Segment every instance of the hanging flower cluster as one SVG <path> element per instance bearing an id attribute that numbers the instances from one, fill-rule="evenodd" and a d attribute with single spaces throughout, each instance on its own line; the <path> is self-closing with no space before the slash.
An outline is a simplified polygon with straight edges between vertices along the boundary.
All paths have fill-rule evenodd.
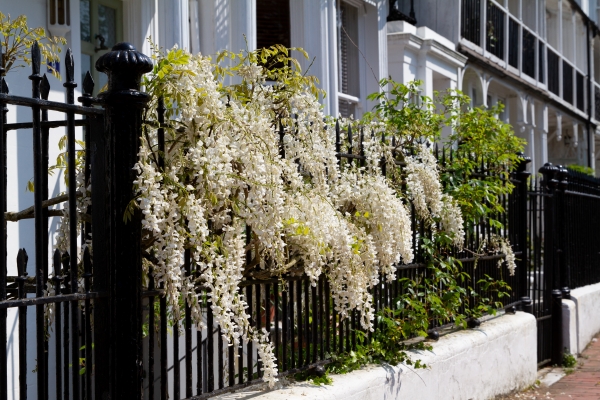
<path id="1" fill-rule="evenodd" d="M 193 56 L 174 48 L 158 63 L 147 87 L 165 99 L 169 120 L 165 134 L 165 151 L 158 151 L 158 125 L 150 120 L 156 116 L 156 102 L 148 113 L 146 130 L 139 153 L 137 188 L 139 206 L 143 214 L 143 227 L 152 257 L 152 273 L 157 286 L 162 286 L 175 318 L 180 318 L 180 297 L 191 307 L 195 324 L 202 325 L 199 294 L 206 289 L 214 317 L 225 339 L 235 347 L 248 339 L 256 342 L 267 380 L 272 385 L 276 380 L 277 370 L 272 349 L 265 332 L 258 332 L 250 326 L 246 299 L 238 286 L 247 277 L 306 274 L 314 286 L 323 274 L 329 282 L 336 309 L 345 318 L 352 309 L 358 309 L 364 329 L 372 329 L 374 314 L 370 289 L 378 283 L 380 275 L 393 281 L 397 264 L 413 261 L 412 234 L 407 202 L 411 200 L 423 218 L 440 218 L 443 229 L 449 229 L 458 246 L 462 244 L 462 220 L 460 211 L 449 196 L 442 193 L 435 161 L 430 149 L 423 147 L 415 157 L 407 159 L 408 197 L 381 172 L 381 161 L 390 158 L 390 146 L 373 137 L 363 141 L 365 164 L 339 165 L 335 149 L 335 131 L 322 112 L 311 81 L 289 66 L 268 70 L 259 65 L 260 53 L 239 54 L 240 64 L 226 70 L 201 55 Z M 241 84 L 224 86 L 217 76 L 235 73 Z M 190 251 L 193 274 L 186 274 L 183 268 L 185 250 Z M 164 168 L 156 161 L 164 159 Z"/>

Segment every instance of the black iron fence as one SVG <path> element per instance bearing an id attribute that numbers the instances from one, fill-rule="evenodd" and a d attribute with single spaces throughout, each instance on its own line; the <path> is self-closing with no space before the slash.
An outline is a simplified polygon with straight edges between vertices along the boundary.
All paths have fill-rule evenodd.
<path id="1" fill-rule="evenodd" d="M 151 61 L 128 44 L 118 44 L 97 62 L 97 69 L 109 75 L 109 89 L 97 98 L 92 98 L 93 83 L 88 73 L 83 85 L 82 105 L 75 105 L 72 55 L 69 50 L 65 62 L 67 103 L 47 101 L 50 85 L 40 73 L 40 53 L 36 45 L 32 49 L 32 98 L 10 95 L 5 79 L 1 79 L 0 158 L 0 186 L 3 190 L 0 219 L 3 232 L 0 254 L 7 255 L 7 223 L 31 218 L 35 219 L 35 261 L 29 262 L 26 248 L 20 250 L 15 261 L 0 256 L 0 357 L 7 360 L 7 313 L 15 311 L 18 318 L 18 368 L 18 386 L 8 386 L 8 363 L 0 363 L 0 400 L 8 398 L 9 389 L 21 397 L 68 399 L 204 398 L 260 381 L 263 373 L 255 344 L 249 342 L 238 348 L 228 345 L 215 324 L 208 299 L 201 295 L 207 329 L 194 327 L 189 307 L 185 309 L 182 321 L 173 322 L 160 286 L 142 286 L 142 260 L 141 247 L 141 216 L 136 211 L 127 224 L 122 218 L 133 195 L 134 165 L 137 159 L 142 122 L 141 112 L 149 97 L 139 91 L 140 77 L 151 68 Z M 502 200 L 505 212 L 495 216 L 505 227 L 500 229 L 483 219 L 466 234 L 465 250 L 451 254 L 460 260 L 472 286 L 487 275 L 507 281 L 511 289 L 503 300 L 505 308 L 532 307 L 544 335 L 540 341 L 540 364 L 547 361 L 548 345 L 557 344 L 556 325 L 559 318 L 548 302 L 561 297 L 550 290 L 598 282 L 600 277 L 593 263 L 600 250 L 589 225 L 596 217 L 585 218 L 580 210 L 599 209 L 594 202 L 600 200 L 598 182 L 573 174 L 564 179 L 561 170 L 547 168 L 541 186 L 529 186 L 525 161 L 511 179 L 516 189 Z M 328 362 L 331 354 L 356 348 L 359 324 L 356 312 L 343 319 L 333 306 L 328 282 L 321 277 L 315 287 L 304 275 L 249 280 L 242 283 L 253 327 L 269 330 L 280 373 L 284 375 Z M 76 130 L 83 126 L 86 156 L 85 187 L 91 184 L 92 207 L 78 220 L 77 201 L 83 194 L 72 184 L 60 199 L 48 199 L 48 154 L 50 129 L 66 129 L 69 182 L 76 182 Z M 33 208 L 7 213 L 7 175 L 12 174 L 7 165 L 7 131 L 24 130 L 32 135 L 35 196 Z M 413 243 L 417 255 L 413 264 L 398 266 L 398 280 L 378 283 L 372 290 L 375 311 L 396 307 L 394 299 L 404 292 L 400 279 L 423 277 L 429 273 L 419 241 L 429 233 L 412 210 Z M 342 169 L 350 163 L 365 163 L 362 147 L 364 136 L 372 133 L 336 127 L 337 154 Z M 518 262 L 517 275 L 509 276 L 496 266 L 503 255 L 473 256 L 492 234 L 510 239 Z M 68 252 L 56 252 L 49 258 L 48 219 L 63 213 L 49 207 L 67 199 L 69 220 Z M 32 111 L 32 122 L 7 124 L 8 104 L 26 108 Z M 485 178 L 490 173 L 483 159 L 473 179 Z M 194 274 L 190 251 L 185 252 L 185 273 Z M 64 119 L 49 121 L 48 110 L 66 114 Z M 437 152 L 438 160 L 443 164 L 455 154 Z M 557 221 L 575 221 L 573 228 L 562 229 Z M 164 109 L 159 106 L 157 120 L 164 124 Z M 18 274 L 10 277 L 7 272 L 12 261 Z M 560 250 L 558 261 L 543 255 Z M 36 388 L 27 387 L 35 369 Z M 159 145 L 164 150 L 164 133 L 160 128 Z M 443 323 L 432 320 L 432 329 L 439 329 Z M 91 243 L 93 255 L 81 246 Z M 53 325 L 48 325 L 48 311 L 52 311 Z M 36 319 L 28 320 L 27 313 L 34 311 Z M 495 299 L 494 293 L 481 293 Z"/>

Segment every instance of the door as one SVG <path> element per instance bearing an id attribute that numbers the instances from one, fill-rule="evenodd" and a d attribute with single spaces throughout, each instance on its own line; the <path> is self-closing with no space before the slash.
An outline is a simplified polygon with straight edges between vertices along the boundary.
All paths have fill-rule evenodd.
<path id="1" fill-rule="evenodd" d="M 90 71 L 95 83 L 95 96 L 107 83 L 107 77 L 104 73 L 100 73 L 95 70 L 95 64 L 98 58 L 111 49 L 114 44 L 122 41 L 122 1 L 118 0 L 80 0 L 81 47 L 81 61 L 82 83 L 86 72 Z"/>

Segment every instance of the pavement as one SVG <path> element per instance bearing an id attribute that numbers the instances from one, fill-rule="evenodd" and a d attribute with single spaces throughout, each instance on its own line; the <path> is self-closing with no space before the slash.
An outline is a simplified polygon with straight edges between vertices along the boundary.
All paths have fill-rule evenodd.
<path id="1" fill-rule="evenodd" d="M 511 400 L 521 399 L 540 400 L 600 400 L 600 333 L 592 341 L 579 357 L 577 366 L 572 369 L 564 369 L 564 376 L 560 377 L 563 373 L 559 369 L 555 368 L 547 371 L 537 384 L 533 387 L 523 392 L 510 395 L 497 397 L 496 399 Z"/>

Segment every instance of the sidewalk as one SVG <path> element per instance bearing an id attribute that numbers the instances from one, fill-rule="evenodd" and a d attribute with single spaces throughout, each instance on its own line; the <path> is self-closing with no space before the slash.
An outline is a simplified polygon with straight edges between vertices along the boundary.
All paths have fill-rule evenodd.
<path id="1" fill-rule="evenodd" d="M 578 360 L 579 364 L 572 373 L 567 375 L 551 386 L 546 388 L 542 387 L 506 397 L 500 397 L 500 399 L 513 400 L 511 399 L 552 400 L 600 400 L 600 333 L 591 342 Z"/>
<path id="2" fill-rule="evenodd" d="M 580 359 L 583 363 L 583 366 L 578 366 L 574 372 L 566 376 L 548 389 L 554 400 L 572 399 L 585 400 L 600 400 L 600 335 L 597 335 L 583 352 Z"/>

